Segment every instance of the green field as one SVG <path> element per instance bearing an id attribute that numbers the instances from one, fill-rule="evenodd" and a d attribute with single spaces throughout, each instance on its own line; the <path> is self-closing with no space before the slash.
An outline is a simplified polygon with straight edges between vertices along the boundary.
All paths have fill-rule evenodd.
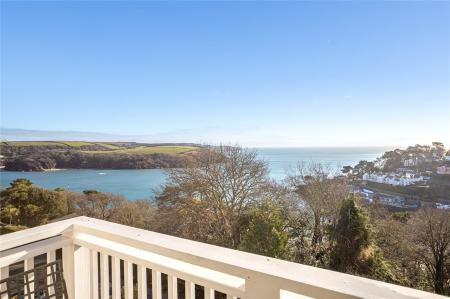
<path id="1" fill-rule="evenodd" d="M 121 148 L 120 144 L 106 143 L 97 143 L 97 144 L 112 150 L 121 149 Z"/>
<path id="2" fill-rule="evenodd" d="M 188 146 L 140 146 L 133 148 L 124 148 L 112 150 L 98 151 L 81 151 L 85 153 L 96 154 L 105 154 L 109 153 L 126 154 L 151 154 L 155 153 L 172 154 L 180 154 L 185 153 L 196 150 L 198 147 Z"/>
<path id="3" fill-rule="evenodd" d="M 57 145 L 61 145 L 61 143 L 57 141 L 10 141 L 8 142 L 2 141 L 2 144 L 4 144 L 16 146 L 42 146 Z"/>
<path id="4" fill-rule="evenodd" d="M 120 144 L 116 145 L 114 143 L 98 142 L 94 142 L 76 141 L 60 141 L 57 143 L 73 147 L 92 146 L 98 145 L 112 150 L 121 149 Z"/>
<path id="5" fill-rule="evenodd" d="M 118 146 L 113 143 L 99 142 L 74 141 L 11 141 L 5 142 L 7 141 L 2 141 L 2 144 L 6 144 L 16 146 L 50 146 L 54 145 L 59 146 L 78 147 L 87 146 L 100 145 L 107 148 L 114 149 L 120 149 L 120 142 Z"/>
<path id="6" fill-rule="evenodd" d="M 71 147 L 75 147 L 88 146 L 94 144 L 90 142 L 78 141 L 60 141 L 57 143 L 64 145 L 70 146 Z"/>
<path id="7" fill-rule="evenodd" d="M 38 146 L 43 147 L 48 146 L 50 151 L 52 147 L 63 148 L 71 148 L 79 151 L 83 153 L 92 154 L 152 154 L 156 153 L 167 154 L 182 154 L 197 150 L 199 147 L 188 145 L 163 145 L 157 144 L 157 145 L 141 143 L 127 142 L 97 142 L 75 141 L 9 141 L 11 142 L 3 141 L 0 144 L 18 147 Z M 92 150 L 93 149 L 88 147 L 96 147 L 96 150 Z"/>

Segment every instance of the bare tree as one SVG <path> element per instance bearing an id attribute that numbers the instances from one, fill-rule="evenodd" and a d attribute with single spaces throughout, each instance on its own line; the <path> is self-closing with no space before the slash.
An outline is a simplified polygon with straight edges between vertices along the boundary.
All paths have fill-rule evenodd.
<path id="1" fill-rule="evenodd" d="M 219 146 L 215 147 L 209 146 L 191 160 L 185 168 L 174 169 L 168 170 L 169 181 L 161 195 L 157 199 L 158 204 L 160 224 L 159 230 L 165 232 L 229 247 L 235 248 L 239 245 L 242 232 L 242 222 L 252 206 L 266 197 L 271 192 L 267 176 L 268 172 L 265 162 L 258 159 L 255 151 L 248 150 L 238 146 Z"/>
<path id="2" fill-rule="evenodd" d="M 124 202 L 119 209 L 117 209 L 112 217 L 111 221 L 126 225 L 140 228 L 145 229 L 153 229 L 153 223 L 155 215 L 155 208 L 153 202 L 146 200 L 135 200 Z"/>
<path id="3" fill-rule="evenodd" d="M 337 178 L 333 176 L 331 171 L 321 164 L 313 163 L 308 164 L 298 164 L 297 173 L 289 177 L 289 182 L 294 191 L 298 196 L 299 206 L 304 206 L 311 214 L 311 221 L 312 233 L 310 247 L 313 264 L 326 265 L 326 254 L 330 247 L 330 243 L 333 238 L 330 234 L 332 234 L 336 226 L 339 215 L 339 210 L 342 203 L 350 194 L 350 189 L 346 180 L 342 178 Z"/>
<path id="4" fill-rule="evenodd" d="M 432 286 L 435 292 L 441 294 L 449 294 L 450 280 L 450 211 L 426 208 L 416 212 L 411 221 L 409 235 L 413 243 L 417 244 L 414 248 L 417 259 L 425 266 L 429 282 Z"/>
<path id="5" fill-rule="evenodd" d="M 154 203 L 147 200 L 140 200 L 128 201 L 124 196 L 107 193 L 102 193 L 97 191 L 89 190 L 82 193 L 68 191 L 64 191 L 70 204 L 74 208 L 74 212 L 80 215 L 106 220 L 126 225 L 146 229 L 153 229 L 153 224 L 155 208 Z"/>
<path id="6" fill-rule="evenodd" d="M 72 196 L 68 197 L 72 201 L 76 208 L 78 213 L 85 216 L 96 218 L 104 220 L 114 221 L 114 217 L 120 212 L 122 208 L 126 203 L 126 199 L 122 196 L 109 193 L 103 193 L 93 190 L 85 190 L 82 194 L 73 193 L 67 193 Z"/>

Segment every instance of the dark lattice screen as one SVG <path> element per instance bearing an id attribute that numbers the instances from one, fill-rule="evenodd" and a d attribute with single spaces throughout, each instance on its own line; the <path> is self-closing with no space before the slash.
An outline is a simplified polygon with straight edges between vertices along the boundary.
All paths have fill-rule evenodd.
<path id="1" fill-rule="evenodd" d="M 21 273 L 13 275 L 5 279 L 0 281 L 1 290 L 6 284 L 6 289 L 0 292 L 0 296 L 6 294 L 7 294 L 9 299 L 45 299 L 49 298 L 56 299 L 68 299 L 66 285 L 63 276 L 63 272 L 61 260 L 57 260 L 57 261 L 49 263 Z"/>

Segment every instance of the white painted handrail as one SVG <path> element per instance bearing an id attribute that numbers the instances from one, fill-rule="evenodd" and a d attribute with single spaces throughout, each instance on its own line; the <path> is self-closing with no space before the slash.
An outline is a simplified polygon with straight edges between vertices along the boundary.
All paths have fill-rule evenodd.
<path id="1" fill-rule="evenodd" d="M 48 252 L 54 251 L 57 249 L 62 248 L 74 242 L 72 239 L 64 236 L 57 236 L 53 237 L 32 243 L 10 249 L 0 252 L 0 268 L 5 267 L 18 262 L 23 261 Z"/>
<path id="2" fill-rule="evenodd" d="M 47 261 L 54 260 L 56 248 L 62 248 L 64 273 L 70 298 L 110 298 L 109 293 L 115 298 L 133 298 L 133 290 L 136 289 L 139 298 L 147 298 L 146 294 L 150 291 L 154 299 L 162 298 L 162 289 L 167 290 L 168 299 L 176 298 L 179 286 L 178 279 L 185 280 L 184 287 L 185 298 L 195 299 L 195 284 L 203 287 L 204 298 L 213 299 L 215 290 L 227 294 L 227 298 L 259 299 L 312 298 L 445 298 L 434 294 L 350 275 L 280 260 L 197 242 L 86 217 L 79 217 L 0 236 L 0 280 L 8 275 L 8 267 L 13 263 L 23 261 L 25 267 L 32 262 L 34 256 L 47 253 Z M 134 273 L 138 282 L 137 286 L 133 286 L 133 277 Z M 120 270 L 123 266 L 124 275 L 121 279 Z M 163 285 L 162 274 L 167 275 L 165 280 Z M 151 280 L 151 288 L 146 282 Z M 133 264 L 137 269 L 133 273 Z"/>

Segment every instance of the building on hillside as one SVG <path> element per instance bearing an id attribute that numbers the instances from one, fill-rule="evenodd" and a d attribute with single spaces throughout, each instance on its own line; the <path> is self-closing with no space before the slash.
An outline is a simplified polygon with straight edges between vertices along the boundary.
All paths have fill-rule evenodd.
<path id="1" fill-rule="evenodd" d="M 450 204 L 435 203 L 436 208 L 439 209 L 443 209 L 450 210 Z"/>
<path id="2" fill-rule="evenodd" d="M 450 175 L 450 165 L 444 165 L 437 167 L 437 174 L 444 175 Z"/>
<path id="3" fill-rule="evenodd" d="M 446 155 L 445 157 L 445 161 L 448 162 L 450 162 L 450 155 Z"/>
<path id="4" fill-rule="evenodd" d="M 413 185 L 419 183 L 425 182 L 430 178 L 420 175 L 409 172 L 404 172 L 402 173 L 366 173 L 362 176 L 364 181 L 369 181 L 383 184 L 387 184 L 395 186 L 406 186 Z"/>
<path id="5" fill-rule="evenodd" d="M 359 192 L 360 195 L 368 201 L 368 203 L 372 203 L 375 193 L 372 191 L 368 189 L 362 188 Z"/>
<path id="6" fill-rule="evenodd" d="M 399 208 L 405 208 L 405 200 L 403 197 L 399 196 L 395 196 L 383 194 L 384 195 L 378 195 L 378 200 L 382 203 L 389 206 Z"/>
<path id="7" fill-rule="evenodd" d="M 417 159 L 411 158 L 407 158 L 409 159 L 404 159 L 403 163 L 404 167 L 412 167 L 417 165 Z"/>

